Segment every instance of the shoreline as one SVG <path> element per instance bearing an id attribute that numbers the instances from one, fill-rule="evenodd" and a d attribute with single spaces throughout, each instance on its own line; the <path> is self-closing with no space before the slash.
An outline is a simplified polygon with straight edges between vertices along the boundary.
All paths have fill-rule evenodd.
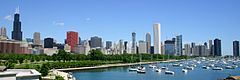
<path id="1" fill-rule="evenodd" d="M 53 69 L 49 71 L 52 71 L 57 70 L 58 71 L 69 72 L 83 70 L 97 69 L 106 68 L 117 67 L 130 66 L 142 64 L 151 64 L 159 62 L 176 62 L 180 60 L 167 60 L 165 61 L 156 61 L 146 62 L 132 63 L 126 63 L 112 64 L 107 64 L 98 66 L 86 67 L 71 68 L 57 69 Z"/>

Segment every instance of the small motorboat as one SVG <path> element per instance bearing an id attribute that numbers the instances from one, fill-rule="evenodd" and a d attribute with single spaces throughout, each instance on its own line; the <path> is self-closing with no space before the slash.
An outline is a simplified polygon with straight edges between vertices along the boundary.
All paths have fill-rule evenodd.
<path id="1" fill-rule="evenodd" d="M 182 72 L 187 73 L 189 71 L 186 69 L 182 69 Z"/>
<path id="2" fill-rule="evenodd" d="M 185 67 L 183 68 L 189 70 L 194 70 L 194 67 L 187 66 Z"/>
<path id="3" fill-rule="evenodd" d="M 127 70 L 131 71 L 137 71 L 139 69 L 132 67 Z"/>
<path id="4" fill-rule="evenodd" d="M 147 72 L 144 70 L 139 69 L 138 68 L 137 73 L 141 74 L 145 74 Z"/>
<path id="5" fill-rule="evenodd" d="M 158 66 L 153 65 L 149 65 L 149 68 L 156 68 Z"/>
<path id="6" fill-rule="evenodd" d="M 162 70 L 167 70 L 169 68 L 165 67 L 161 67 Z"/>
<path id="7" fill-rule="evenodd" d="M 226 66 L 225 69 L 235 69 L 235 67 L 231 66 Z"/>
<path id="8" fill-rule="evenodd" d="M 158 72 L 161 72 L 161 69 L 157 69 L 154 71 Z"/>
<path id="9" fill-rule="evenodd" d="M 176 74 L 172 71 L 165 71 L 165 74 L 169 74 L 173 75 Z"/>
<path id="10" fill-rule="evenodd" d="M 209 67 L 208 66 L 204 66 L 201 68 L 205 69 L 209 69 Z"/>
<path id="11" fill-rule="evenodd" d="M 214 67 L 213 70 L 223 70 L 223 68 L 219 67 Z"/>

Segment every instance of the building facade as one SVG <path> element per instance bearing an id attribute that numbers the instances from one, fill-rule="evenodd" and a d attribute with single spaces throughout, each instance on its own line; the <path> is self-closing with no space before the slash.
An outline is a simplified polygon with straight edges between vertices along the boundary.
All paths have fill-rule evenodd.
<path id="1" fill-rule="evenodd" d="M 78 32 L 70 31 L 68 32 L 67 33 L 66 45 L 67 43 L 71 48 L 71 52 L 75 51 L 74 50 L 74 47 L 78 45 L 78 40 L 79 36 L 78 38 Z"/>
<path id="2" fill-rule="evenodd" d="M 176 36 L 175 44 L 176 48 L 175 46 L 176 50 L 174 51 L 176 51 L 176 55 L 180 56 L 181 54 L 182 56 L 182 35 L 177 35 L 179 36 Z"/>
<path id="3" fill-rule="evenodd" d="M 12 35 L 12 39 L 15 40 L 22 41 L 22 37 L 21 24 L 19 10 L 19 8 L 17 8 L 15 14 L 14 15 L 13 28 Z"/>
<path id="4" fill-rule="evenodd" d="M 214 42 L 214 56 L 222 56 L 221 47 L 221 40 L 219 39 L 215 39 Z"/>
<path id="5" fill-rule="evenodd" d="M 161 34 L 160 30 L 161 32 L 160 28 L 160 26 L 161 28 L 160 23 L 157 23 L 153 25 L 154 41 L 154 54 L 161 54 L 161 37 L 160 32 Z"/>
<path id="6" fill-rule="evenodd" d="M 238 55 L 239 57 L 239 41 L 233 41 L 233 56 L 237 57 Z"/>
<path id="7" fill-rule="evenodd" d="M 134 54 L 135 54 L 137 50 L 136 47 L 136 33 L 134 31 L 132 34 L 132 46 L 131 53 Z"/>

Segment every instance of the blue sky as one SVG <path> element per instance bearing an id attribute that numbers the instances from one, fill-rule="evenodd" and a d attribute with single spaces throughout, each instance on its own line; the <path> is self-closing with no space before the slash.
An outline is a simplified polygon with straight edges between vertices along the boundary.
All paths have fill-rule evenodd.
<path id="1" fill-rule="evenodd" d="M 222 41 L 222 51 L 225 55 L 232 53 L 232 40 L 240 40 L 240 0 L 0 0 L 0 26 L 6 26 L 9 38 L 12 30 L 12 21 L 11 19 L 14 13 L 17 6 L 20 6 L 20 10 L 22 25 L 22 29 L 24 38 L 32 37 L 34 32 L 41 32 L 41 38 L 50 37 L 56 38 L 58 42 L 62 42 L 66 37 L 66 31 L 77 31 L 82 39 L 88 39 L 92 36 L 96 35 L 101 37 L 105 40 L 117 41 L 121 39 L 129 41 L 131 40 L 131 33 L 136 31 L 138 40 L 145 40 L 145 34 L 148 32 L 153 33 L 152 27 L 154 23 L 161 23 L 161 32 L 162 40 L 170 39 L 178 34 L 183 34 L 183 42 L 195 42 L 201 44 L 209 40 L 209 39 L 220 38 Z"/>

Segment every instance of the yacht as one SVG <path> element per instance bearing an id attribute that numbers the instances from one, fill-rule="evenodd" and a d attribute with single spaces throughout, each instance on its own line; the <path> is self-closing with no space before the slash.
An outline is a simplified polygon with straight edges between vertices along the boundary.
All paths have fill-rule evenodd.
<path id="1" fill-rule="evenodd" d="M 225 69 L 235 69 L 235 67 L 231 66 L 226 66 Z"/>
<path id="2" fill-rule="evenodd" d="M 213 70 L 223 70 L 223 68 L 219 67 L 214 67 Z"/>
<path id="3" fill-rule="evenodd" d="M 158 66 L 153 65 L 149 65 L 149 68 L 156 68 Z"/>
<path id="4" fill-rule="evenodd" d="M 134 67 L 132 67 L 128 69 L 130 70 L 128 71 L 137 71 L 138 69 Z"/>
<path id="5" fill-rule="evenodd" d="M 173 75 L 176 74 L 172 71 L 165 71 L 165 74 L 169 74 Z"/>
<path id="6" fill-rule="evenodd" d="M 190 70 L 194 70 L 194 67 L 186 66 L 185 69 Z"/>
<path id="7" fill-rule="evenodd" d="M 201 68 L 205 69 L 209 69 L 209 67 L 208 66 L 204 66 Z"/>
<path id="8" fill-rule="evenodd" d="M 189 71 L 186 69 L 182 69 L 182 72 L 187 73 Z"/>
<path id="9" fill-rule="evenodd" d="M 161 69 L 157 69 L 154 71 L 158 72 L 161 72 Z"/>
<path id="10" fill-rule="evenodd" d="M 165 67 L 161 67 L 162 70 L 167 70 L 169 68 Z"/>
<path id="11" fill-rule="evenodd" d="M 146 73 L 145 70 L 138 69 L 137 72 L 137 73 L 144 74 Z"/>

